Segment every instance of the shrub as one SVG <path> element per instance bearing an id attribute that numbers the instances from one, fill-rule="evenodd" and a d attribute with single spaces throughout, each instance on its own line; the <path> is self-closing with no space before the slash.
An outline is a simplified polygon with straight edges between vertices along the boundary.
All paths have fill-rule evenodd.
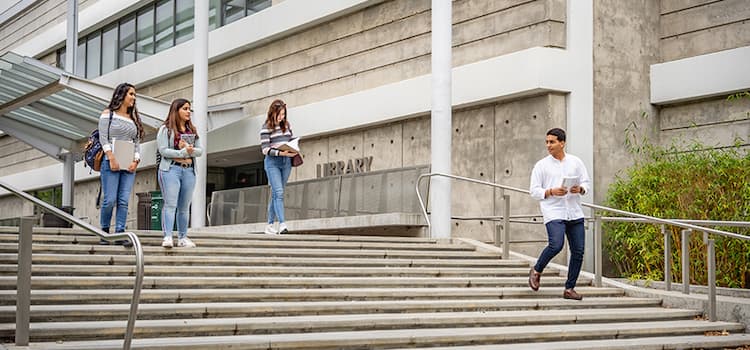
<path id="1" fill-rule="evenodd" d="M 696 144 L 690 152 L 665 151 L 652 146 L 639 146 L 638 151 L 644 157 L 627 171 L 627 178 L 619 178 L 608 190 L 607 205 L 619 209 L 662 218 L 678 218 L 708 220 L 739 221 L 750 221 L 750 154 L 742 154 L 739 146 L 722 150 L 706 149 Z M 663 280 L 664 246 L 660 226 L 651 224 L 607 223 L 604 227 L 606 249 L 612 262 L 622 277 L 641 279 Z M 717 286 L 749 288 L 750 282 L 750 242 L 717 235 L 710 235 L 716 242 Z M 689 239 L 690 259 L 690 283 L 706 285 L 707 281 L 706 260 L 707 252 L 701 233 L 694 232 Z M 672 239 L 672 263 L 671 270 L 674 281 L 681 281 L 681 239 L 679 227 L 667 227 Z M 750 228 L 713 227 L 721 230 L 747 235 Z"/>

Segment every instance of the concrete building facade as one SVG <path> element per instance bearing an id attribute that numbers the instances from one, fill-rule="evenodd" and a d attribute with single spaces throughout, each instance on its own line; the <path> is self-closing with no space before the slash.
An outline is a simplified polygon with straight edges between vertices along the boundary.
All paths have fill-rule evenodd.
<path id="1" fill-rule="evenodd" d="M 727 94 L 750 89 L 750 8 L 745 0 L 492 0 L 455 0 L 453 6 L 453 100 L 452 171 L 458 175 L 527 189 L 532 165 L 546 154 L 543 134 L 551 127 L 564 127 L 569 133 L 568 151 L 583 159 L 592 175 L 594 190 L 588 200 L 600 203 L 606 198 L 607 188 L 634 160 L 624 145 L 629 134 L 661 144 L 699 140 L 709 147 L 724 147 L 738 142 L 745 148 L 750 141 L 750 99 L 726 102 Z M 430 164 L 430 0 L 289 0 L 272 2 L 267 8 L 209 31 L 208 102 L 210 106 L 230 106 L 242 112 L 240 118 L 210 120 L 207 141 L 209 187 L 219 190 L 230 187 L 226 168 L 262 163 L 258 133 L 269 103 L 277 97 L 288 102 L 290 119 L 305 155 L 305 165 L 293 171 L 290 181 L 316 178 L 316 165 L 372 156 L 372 171 Z M 0 25 L 0 54 L 10 51 L 56 65 L 65 42 L 65 0 L 28 1 Z M 136 84 L 139 94 L 166 100 L 192 96 L 191 39 L 90 79 L 111 86 L 126 81 Z M 6 134 L 0 138 L 0 179 L 25 190 L 34 191 L 61 185 L 61 163 Z M 81 38 L 156 2 L 127 0 L 121 1 L 79 1 Z M 502 196 L 483 187 L 456 182 L 453 186 L 452 213 L 456 216 L 501 216 Z M 98 223 L 98 212 L 93 204 L 99 178 L 79 164 L 76 173 L 76 215 Z M 153 142 L 144 143 L 145 158 L 139 169 L 130 208 L 135 211 L 135 193 L 157 189 Z M 455 220 L 452 235 L 493 242 L 496 228 L 491 222 Z M 0 195 L 0 220 L 33 213 L 33 208 L 5 192 Z M 535 254 L 547 239 L 543 229 L 533 228 L 523 234 L 512 249 Z M 537 203 L 525 196 L 513 195 L 514 213 L 538 213 Z M 220 9 L 227 1 L 214 1 Z"/>

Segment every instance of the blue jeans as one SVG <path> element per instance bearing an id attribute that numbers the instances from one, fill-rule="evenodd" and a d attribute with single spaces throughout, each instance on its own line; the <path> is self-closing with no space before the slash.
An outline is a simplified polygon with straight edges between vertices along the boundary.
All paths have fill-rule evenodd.
<path id="1" fill-rule="evenodd" d="M 158 178 L 161 189 L 163 199 L 162 216 L 162 228 L 164 237 L 172 237 L 172 232 L 175 225 L 175 215 L 179 240 L 187 237 L 189 210 L 196 181 L 193 167 L 184 168 L 179 165 L 173 164 L 168 171 L 158 170 Z"/>
<path id="2" fill-rule="evenodd" d="M 282 156 L 273 156 L 267 155 L 264 160 L 264 168 L 266 172 L 268 180 L 271 186 L 271 199 L 268 208 L 268 223 L 273 224 L 276 218 L 281 223 L 285 223 L 283 197 L 284 199 L 284 188 L 291 172 L 291 158 Z"/>
<path id="3" fill-rule="evenodd" d="M 564 236 L 567 236 L 571 255 L 568 268 L 568 274 L 565 286 L 566 289 L 571 289 L 575 287 L 582 265 L 585 242 L 585 237 L 584 218 L 572 220 L 552 220 L 546 224 L 548 236 L 548 245 L 542 252 L 534 268 L 536 271 L 541 273 L 547 265 L 562 249 L 564 241 Z"/>
<path id="4" fill-rule="evenodd" d="M 125 231 L 127 219 L 129 198 L 135 179 L 135 173 L 131 173 L 126 170 L 112 171 L 106 154 L 103 158 L 100 172 L 100 176 L 102 187 L 102 200 L 100 212 L 100 225 L 103 231 L 109 232 L 110 228 L 113 210 L 116 205 L 115 231 L 116 233 Z"/>

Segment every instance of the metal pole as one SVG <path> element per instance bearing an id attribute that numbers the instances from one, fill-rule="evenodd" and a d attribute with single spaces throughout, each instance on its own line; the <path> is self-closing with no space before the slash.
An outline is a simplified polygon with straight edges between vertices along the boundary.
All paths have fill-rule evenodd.
<path id="1" fill-rule="evenodd" d="M 707 262 L 708 268 L 708 311 L 709 321 L 714 322 L 717 320 L 716 311 L 716 272 L 715 249 L 715 239 L 707 239 L 708 248 L 707 246 L 708 252 Z"/>
<path id="2" fill-rule="evenodd" d="M 17 288 L 16 325 L 15 344 L 18 346 L 28 346 L 29 340 L 30 318 L 31 269 L 32 265 L 32 241 L 33 225 L 36 218 L 30 217 L 21 217 L 20 222 L 18 242 L 18 253 Z"/>
<path id="3" fill-rule="evenodd" d="M 672 262 L 671 255 L 671 239 L 669 234 L 666 229 L 666 225 L 661 224 L 661 230 L 664 240 L 664 272 L 665 290 L 670 292 L 671 288 L 672 277 L 671 274 L 671 266 Z"/>
<path id="4" fill-rule="evenodd" d="M 61 203 L 63 207 L 73 207 L 74 195 L 75 169 L 74 167 L 75 163 L 73 155 L 74 154 L 69 152 L 63 155 L 64 161 L 63 173 L 62 192 L 62 203 Z"/>
<path id="5" fill-rule="evenodd" d="M 207 129 L 208 59 L 208 14 L 209 10 L 208 1 L 195 1 L 194 16 L 194 55 L 193 78 L 193 122 L 197 128 L 196 132 L 200 137 L 204 151 L 202 155 L 196 159 L 195 169 L 196 177 L 196 184 L 192 199 L 191 214 L 191 224 L 193 228 L 204 227 L 206 214 L 206 192 L 207 156 L 205 150 L 209 143 Z"/>
<path id="6" fill-rule="evenodd" d="M 594 241 L 595 275 L 595 279 L 594 283 L 596 287 L 602 287 L 602 277 L 603 273 L 602 268 L 602 223 L 601 216 L 595 213 L 594 220 Z"/>
<path id="7" fill-rule="evenodd" d="M 67 0 L 67 28 L 66 51 L 65 71 L 74 74 L 81 72 L 76 72 L 77 58 L 78 32 L 78 9 L 77 0 Z"/>
<path id="8" fill-rule="evenodd" d="M 510 231 L 510 194 L 503 194 L 504 203 L 503 226 L 503 238 L 502 255 L 503 259 L 510 259 L 509 250 L 510 240 L 511 236 Z"/>
<path id="9" fill-rule="evenodd" d="M 682 274 L 683 294 L 689 294 L 690 292 L 689 264 L 689 236 L 692 231 L 691 229 L 685 229 L 681 231 L 681 237 L 682 241 L 681 243 L 682 249 L 681 260 L 682 270 Z"/>
<path id="10" fill-rule="evenodd" d="M 432 172 L 451 174 L 452 105 L 451 93 L 452 73 L 452 0 L 432 0 L 432 100 L 431 123 L 431 160 Z M 451 238 L 451 179 L 438 176 L 431 180 L 430 193 L 432 227 L 430 233 L 431 238 Z"/>

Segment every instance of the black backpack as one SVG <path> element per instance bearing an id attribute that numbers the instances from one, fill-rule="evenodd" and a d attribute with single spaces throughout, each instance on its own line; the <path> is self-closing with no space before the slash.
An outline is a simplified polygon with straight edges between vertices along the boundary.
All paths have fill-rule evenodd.
<path id="1" fill-rule="evenodd" d="M 88 165 L 92 170 L 99 171 L 95 167 L 95 162 L 98 154 L 103 152 L 101 144 L 99 140 L 99 132 L 98 128 L 92 131 L 84 148 L 84 157 L 85 165 Z M 111 127 L 112 119 L 113 115 L 113 111 L 110 111 L 108 127 L 108 134 Z"/>

